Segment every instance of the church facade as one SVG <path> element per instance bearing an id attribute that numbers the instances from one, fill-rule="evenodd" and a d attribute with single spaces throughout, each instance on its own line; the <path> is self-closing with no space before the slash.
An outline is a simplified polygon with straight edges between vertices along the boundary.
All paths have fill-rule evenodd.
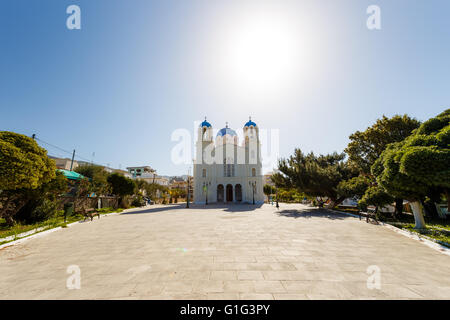
<path id="1" fill-rule="evenodd" d="M 212 125 L 205 119 L 198 128 L 198 139 L 196 143 L 196 158 L 194 162 L 194 203 L 198 204 L 217 203 L 241 203 L 260 204 L 264 202 L 261 152 L 258 126 L 251 119 L 243 126 L 243 138 L 240 144 L 236 131 L 228 127 L 220 129 L 214 137 Z"/>

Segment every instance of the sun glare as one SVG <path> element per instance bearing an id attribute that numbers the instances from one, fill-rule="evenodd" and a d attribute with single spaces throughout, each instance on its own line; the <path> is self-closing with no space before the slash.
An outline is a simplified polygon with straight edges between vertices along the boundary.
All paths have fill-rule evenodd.
<path id="1" fill-rule="evenodd" d="M 230 84 L 242 90 L 253 92 L 269 91 L 276 92 L 288 87 L 294 76 L 301 72 L 301 64 L 304 59 L 300 45 L 304 40 L 299 34 L 299 29 L 296 24 L 280 15 L 270 14 L 254 14 L 233 22 L 223 39 L 221 55 L 221 61 L 222 71 Z"/>

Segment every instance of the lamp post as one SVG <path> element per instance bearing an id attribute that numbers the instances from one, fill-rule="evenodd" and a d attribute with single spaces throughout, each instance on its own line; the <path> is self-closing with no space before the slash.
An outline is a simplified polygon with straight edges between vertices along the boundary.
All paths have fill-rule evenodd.
<path id="1" fill-rule="evenodd" d="M 278 194 L 278 188 L 276 188 L 276 208 L 279 209 Z"/>
<path id="2" fill-rule="evenodd" d="M 252 202 L 254 206 L 255 203 L 255 192 L 256 182 L 248 182 L 251 184 L 252 188 L 252 198 L 253 196 Z"/>
<path id="3" fill-rule="evenodd" d="M 187 201 L 186 208 L 189 208 L 189 204 L 190 190 L 190 180 L 188 175 L 187 180 Z"/>
<path id="4" fill-rule="evenodd" d="M 188 171 L 187 182 L 187 201 L 186 208 L 189 208 L 189 204 L 190 192 L 190 167 Z"/>
<path id="5" fill-rule="evenodd" d="M 204 182 L 203 185 L 203 192 L 204 190 L 206 199 L 205 204 L 206 206 L 208 203 L 208 187 L 210 184 L 210 182 Z"/>

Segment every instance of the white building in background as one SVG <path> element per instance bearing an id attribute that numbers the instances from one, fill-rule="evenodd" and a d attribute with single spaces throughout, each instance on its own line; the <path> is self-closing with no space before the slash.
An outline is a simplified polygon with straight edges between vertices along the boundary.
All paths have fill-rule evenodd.
<path id="1" fill-rule="evenodd" d="M 154 174 L 154 170 L 149 166 L 140 166 L 136 167 L 127 167 L 127 169 L 130 175 L 134 178 L 139 178 L 149 174 Z"/>
<path id="2" fill-rule="evenodd" d="M 236 132 L 227 125 L 219 131 L 214 139 L 213 134 L 213 129 L 210 123 L 205 120 L 201 124 L 198 130 L 198 140 L 196 144 L 196 159 L 194 163 L 194 202 L 198 204 L 231 202 L 240 203 L 251 203 L 260 204 L 264 203 L 261 152 L 259 136 L 259 130 L 256 124 L 250 120 L 243 127 L 244 137 L 241 146 Z"/>

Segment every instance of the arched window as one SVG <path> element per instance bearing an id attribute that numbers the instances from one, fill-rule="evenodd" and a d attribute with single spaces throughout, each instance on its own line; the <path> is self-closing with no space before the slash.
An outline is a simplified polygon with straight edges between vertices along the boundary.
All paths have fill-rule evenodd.
<path id="1" fill-rule="evenodd" d="M 202 172 L 202 177 L 206 177 L 206 169 L 203 169 Z"/>
<path id="2" fill-rule="evenodd" d="M 255 177 L 256 175 L 256 169 L 254 168 L 252 168 L 252 176 Z"/>

